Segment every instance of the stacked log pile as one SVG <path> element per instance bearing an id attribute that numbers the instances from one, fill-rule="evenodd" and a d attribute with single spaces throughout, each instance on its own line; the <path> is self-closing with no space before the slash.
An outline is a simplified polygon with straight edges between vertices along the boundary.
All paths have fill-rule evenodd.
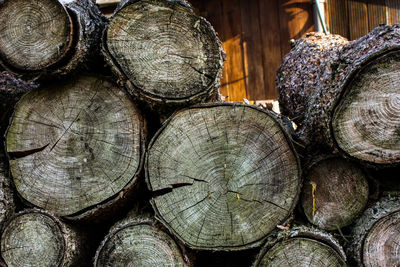
<path id="1" fill-rule="evenodd" d="M 338 36 L 312 34 L 298 41 L 284 60 L 277 81 L 283 113 L 299 125 L 296 131 L 286 117 L 258 107 L 235 103 L 220 103 L 218 88 L 224 56 L 217 34 L 206 20 L 194 14 L 190 4 L 183 0 L 124 0 L 109 20 L 103 17 L 91 0 L 60 1 L 56 0 L 0 0 L 0 64 L 5 71 L 0 74 L 1 134 L 4 138 L 0 153 L 0 242 L 1 260 L 8 266 L 313 266 L 345 266 L 350 263 L 368 266 L 392 266 L 400 264 L 398 239 L 400 199 L 392 196 L 379 200 L 379 176 L 394 172 L 400 161 L 399 113 L 400 26 L 380 26 L 368 35 L 351 43 Z"/>

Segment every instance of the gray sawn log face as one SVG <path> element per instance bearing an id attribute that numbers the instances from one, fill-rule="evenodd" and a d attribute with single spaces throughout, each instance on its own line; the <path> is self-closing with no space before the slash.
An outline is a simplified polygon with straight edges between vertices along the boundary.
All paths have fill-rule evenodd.
<path id="1" fill-rule="evenodd" d="M 155 136 L 149 145 L 146 162 L 147 183 L 154 196 L 151 201 L 156 212 L 156 216 L 165 226 L 188 246 L 192 248 L 208 250 L 242 250 L 260 245 L 262 241 L 277 225 L 285 222 L 291 214 L 297 200 L 300 187 L 300 167 L 290 139 L 274 115 L 251 106 L 225 103 L 195 106 L 178 112 L 168 120 Z"/>
<path id="2" fill-rule="evenodd" d="M 86 245 L 86 236 L 82 231 L 63 222 L 47 211 L 35 209 L 30 209 L 18 213 L 9 220 L 1 236 L 1 255 L 9 267 L 18 266 L 44 267 L 59 266 L 63 267 L 76 266 L 87 266 L 89 256 L 85 254 L 87 250 Z"/>
<path id="3" fill-rule="evenodd" d="M 189 5 L 184 1 L 148 0 L 140 1 L 124 1 L 111 18 L 103 37 L 103 50 L 107 61 L 122 82 L 129 90 L 131 94 L 146 102 L 152 107 L 157 106 L 182 106 L 205 101 L 217 95 L 222 68 L 223 58 L 223 53 L 220 42 L 212 26 L 205 19 L 194 14 Z"/>
<path id="4" fill-rule="evenodd" d="M 142 164 L 144 140 L 144 121 L 140 113 L 128 95 L 112 82 L 104 78 L 87 75 L 81 75 L 70 79 L 48 84 L 23 96 L 17 105 L 6 138 L 6 143 L 13 180 L 20 196 L 28 202 L 38 207 L 49 210 L 60 216 L 79 219 L 92 216 L 104 209 L 111 208 L 125 199 L 125 195 L 135 186 Z"/>

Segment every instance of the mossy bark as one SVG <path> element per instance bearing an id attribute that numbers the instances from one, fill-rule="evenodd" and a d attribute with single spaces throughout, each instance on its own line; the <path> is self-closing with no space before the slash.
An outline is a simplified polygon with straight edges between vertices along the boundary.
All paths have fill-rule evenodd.
<path id="1" fill-rule="evenodd" d="M 400 225 L 400 197 L 389 197 L 391 196 L 382 199 L 373 206 L 365 211 L 361 217 L 357 221 L 352 231 L 352 240 L 347 249 L 348 253 L 355 261 L 359 266 L 396 266 L 400 264 L 400 258 L 399 254 L 400 246 L 398 241 L 400 237 L 399 229 Z"/>
<path id="2" fill-rule="evenodd" d="M 281 267 L 300 266 L 339 266 L 343 267 L 347 266 L 346 261 L 346 256 L 339 242 L 331 235 L 318 229 L 301 226 L 295 226 L 288 230 L 275 230 L 267 240 L 256 259 L 253 265 L 254 267 L 265 266 L 277 266 Z"/>
<path id="3" fill-rule="evenodd" d="M 142 116 L 128 95 L 112 82 L 105 78 L 88 75 L 80 75 L 68 80 L 48 84 L 23 96 L 17 105 L 6 138 L 7 151 L 10 159 L 10 166 L 14 182 L 20 196 L 30 204 L 53 212 L 59 216 L 63 216 L 73 219 L 89 219 L 106 212 L 117 212 L 115 207 L 127 200 L 137 182 L 137 178 L 142 168 L 144 149 L 145 125 Z"/>
<path id="4" fill-rule="evenodd" d="M 324 156 L 314 161 L 307 169 L 304 173 L 305 177 L 302 192 L 301 204 L 304 212 L 307 218 L 311 223 L 324 230 L 337 230 L 352 223 L 364 210 L 367 204 L 369 193 L 369 188 L 366 174 L 362 167 L 345 159 L 334 157 Z"/>
<path id="5" fill-rule="evenodd" d="M 79 0 L 64 2 L 56 0 L 35 1 L 31 0 L 4 0 L 0 5 L 0 12 L 3 26 L 0 30 L 0 63 L 6 70 L 26 79 L 32 79 L 56 77 L 87 68 L 97 68 L 102 59 L 100 55 L 101 35 L 106 23 L 106 18 L 102 16 L 96 5 L 90 0 Z"/>
<path id="6" fill-rule="evenodd" d="M 223 62 L 223 53 L 220 42 L 213 28 L 205 19 L 194 14 L 190 6 L 186 1 L 152 0 L 132 1 L 123 1 L 110 20 L 110 23 L 103 34 L 103 51 L 107 61 L 122 84 L 126 86 L 131 94 L 143 101 L 152 109 L 161 114 L 170 113 L 176 108 L 209 100 L 217 97 Z"/>
<path id="7" fill-rule="evenodd" d="M 88 266 L 88 261 L 89 255 L 85 254 L 87 250 L 86 246 L 87 242 L 85 234 L 77 228 L 63 222 L 50 213 L 46 211 L 34 209 L 19 212 L 10 219 L 5 227 L 1 237 L 1 254 L 8 266 L 35 266 L 39 267 L 54 266 L 60 266 L 64 267 L 75 266 Z"/>
<path id="8" fill-rule="evenodd" d="M 398 135 L 400 96 L 399 87 L 400 79 L 398 69 L 400 65 L 400 25 L 381 25 L 365 36 L 353 42 L 349 42 L 338 36 L 312 33 L 296 42 L 292 50 L 284 59 L 277 76 L 277 85 L 282 112 L 287 115 L 298 124 L 298 135 L 311 151 L 322 146 L 328 149 L 367 164 L 378 167 L 396 165 L 400 162 L 400 145 Z"/>
<path id="9" fill-rule="evenodd" d="M 102 267 L 109 266 L 173 266 L 186 267 L 193 266 L 191 257 L 187 255 L 183 246 L 175 241 L 163 227 L 149 214 L 138 214 L 134 211 L 129 213 L 126 218 L 114 224 L 107 235 L 102 242 L 97 251 L 94 260 L 94 266 Z"/>
<path id="10" fill-rule="evenodd" d="M 148 147 L 146 171 L 148 185 L 154 196 L 151 201 L 156 213 L 156 218 L 189 247 L 204 250 L 241 250 L 258 246 L 262 241 L 277 225 L 285 222 L 290 216 L 297 201 L 300 187 L 300 167 L 290 139 L 284 129 L 274 115 L 251 106 L 225 103 L 227 104 L 205 104 L 189 108 L 178 112 L 168 120 L 155 136 Z"/>

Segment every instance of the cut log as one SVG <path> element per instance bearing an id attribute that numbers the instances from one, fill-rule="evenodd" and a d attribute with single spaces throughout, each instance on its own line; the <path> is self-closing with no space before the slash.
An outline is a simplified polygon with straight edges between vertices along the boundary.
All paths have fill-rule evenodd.
<path id="1" fill-rule="evenodd" d="M 183 246 L 179 245 L 166 231 L 161 229 L 161 225 L 149 216 L 145 215 L 140 215 L 128 214 L 127 218 L 115 224 L 111 229 L 109 233 L 102 242 L 97 251 L 94 261 L 94 266 L 102 267 L 111 266 L 176 266 L 180 267 L 193 266 L 185 252 Z"/>
<path id="2" fill-rule="evenodd" d="M 298 198 L 300 182 L 300 171 L 297 156 L 293 149 L 291 141 L 274 115 L 251 106 L 224 103 L 196 106 L 176 113 L 159 131 L 149 145 L 146 164 L 147 183 L 154 196 L 151 201 L 156 213 L 156 217 L 173 233 L 189 247 L 204 250 L 240 250 L 258 246 L 262 241 L 277 225 L 285 222 L 291 214 Z"/>
<path id="3" fill-rule="evenodd" d="M 91 61 L 95 61 L 100 55 L 101 34 L 104 28 L 106 19 L 101 14 L 96 5 L 90 0 L 69 1 L 64 5 L 62 1 L 52 0 L 35 1 L 31 0 L 3 0 L 0 5 L 0 59 L 0 63 L 6 70 L 30 79 L 36 79 L 42 75 L 55 74 L 61 75 L 80 69 Z"/>
<path id="4" fill-rule="evenodd" d="M 1 254 L 8 266 L 27 266 L 36 267 L 59 266 L 63 267 L 74 266 L 88 266 L 86 251 L 86 242 L 84 233 L 73 227 L 62 222 L 50 213 L 42 210 L 33 209 L 20 212 L 11 218 L 7 224 L 1 237 Z"/>
<path id="5" fill-rule="evenodd" d="M 79 219 L 92 216 L 105 210 L 110 209 L 119 202 L 127 199 L 125 193 L 131 192 L 132 187 L 136 184 L 137 176 L 141 169 L 144 140 L 142 117 L 129 97 L 115 85 L 104 78 L 82 75 L 66 81 L 58 81 L 24 95 L 18 103 L 6 137 L 7 152 L 10 158 L 10 167 L 16 188 L 23 199 L 38 207 L 49 210 L 60 216 L 66 216 L 71 219 Z"/>
<path id="6" fill-rule="evenodd" d="M 339 229 L 352 223 L 365 209 L 368 200 L 369 192 L 368 183 L 364 172 L 361 167 L 344 159 L 335 157 L 327 157 L 327 158 L 316 160 L 305 174 L 304 186 L 302 190 L 302 199 L 301 201 L 304 212 L 307 218 L 311 223 L 324 230 L 334 230 Z"/>
<path id="7" fill-rule="evenodd" d="M 399 242 L 400 238 L 400 197 L 388 197 L 383 199 L 370 208 L 366 210 L 356 223 L 352 233 L 352 241 L 348 248 L 348 255 L 352 255 L 356 261 L 360 266 L 398 266 L 400 263 L 400 246 Z"/>
<path id="8" fill-rule="evenodd" d="M 286 230 L 275 233 L 269 237 L 265 245 L 259 254 L 253 266 L 255 267 L 268 266 L 290 267 L 305 266 L 313 266 L 318 267 L 333 266 L 342 267 L 347 266 L 346 261 L 346 256 L 338 241 L 332 236 L 326 233 L 316 229 L 304 227 L 295 227 L 289 230 Z"/>
<path id="9" fill-rule="evenodd" d="M 348 43 L 340 37 L 315 33 L 311 34 L 296 42 L 295 46 L 285 58 L 281 67 L 278 72 L 277 85 L 282 112 L 294 120 L 299 126 L 298 134 L 310 150 L 318 146 L 324 145 L 332 150 L 341 152 L 343 155 L 377 167 L 399 164 L 400 158 L 399 120 L 400 116 L 400 77 L 399 73 L 400 63 L 400 25 L 381 25 L 365 36 L 353 42 Z"/>
<path id="10" fill-rule="evenodd" d="M 223 61 L 221 44 L 213 28 L 205 19 L 194 14 L 186 1 L 153 0 L 131 1 L 123 1 L 112 18 L 103 37 L 104 53 L 109 63 L 122 81 L 133 95 L 147 102 L 150 106 L 157 105 L 186 105 L 204 101 L 217 94 Z"/>

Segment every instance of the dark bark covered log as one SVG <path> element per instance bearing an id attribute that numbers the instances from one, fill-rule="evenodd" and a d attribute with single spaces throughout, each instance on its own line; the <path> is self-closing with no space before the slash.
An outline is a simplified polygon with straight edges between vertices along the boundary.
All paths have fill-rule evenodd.
<path id="1" fill-rule="evenodd" d="M 48 84 L 23 96 L 16 107 L 13 119 L 7 133 L 6 141 L 7 151 L 10 158 L 10 167 L 16 188 L 23 199 L 38 207 L 49 210 L 60 216 L 65 216 L 72 219 L 79 219 L 90 217 L 109 209 L 126 199 L 125 193 L 129 193 L 136 183 L 142 164 L 144 137 L 144 122 L 139 112 L 127 94 L 107 79 L 85 75 L 81 75 L 66 81 Z"/>
<path id="2" fill-rule="evenodd" d="M 164 124 L 149 145 L 146 163 L 146 172 L 148 185 L 154 196 L 151 201 L 159 220 L 189 247 L 206 250 L 240 250 L 257 246 L 277 225 L 285 222 L 291 214 L 298 198 L 300 183 L 300 168 L 291 141 L 274 115 L 251 106 L 235 104 L 209 104 L 194 107 L 178 112 Z"/>
<path id="3" fill-rule="evenodd" d="M 111 229 L 109 233 L 102 242 L 97 251 L 94 261 L 94 266 L 102 267 L 111 266 L 177 266 L 179 267 L 192 266 L 191 260 L 181 245 L 177 243 L 166 231 L 162 229 L 162 226 L 148 215 L 138 215 L 134 213 L 130 213 L 127 217 L 121 221 L 116 223 Z"/>
<path id="4" fill-rule="evenodd" d="M 14 190 L 12 184 L 11 178 L 9 174 L 6 162 L 6 157 L 3 149 L 0 149 L 0 229 L 3 229 L 4 223 L 15 213 L 16 207 L 16 203 L 14 197 Z"/>
<path id="5" fill-rule="evenodd" d="M 67 1 L 49 0 L 38 1 L 30 0 L 4 0 L 0 5 L 0 59 L 0 64 L 7 70 L 28 79 L 35 79 L 44 75 L 63 75 L 90 66 L 95 66 L 95 62 L 99 62 L 101 40 L 101 36 L 106 20 L 101 14 L 96 5 L 90 0 L 83 0 Z"/>
<path id="6" fill-rule="evenodd" d="M 337 240 L 329 234 L 313 228 L 302 227 L 294 227 L 290 230 L 276 231 L 268 238 L 266 243 L 260 252 L 253 266 L 255 267 L 268 266 L 290 267 L 305 266 L 319 266 L 323 267 L 328 266 L 338 266 L 342 267 L 347 266 L 346 261 L 346 256 L 342 248 Z"/>
<path id="7" fill-rule="evenodd" d="M 35 266 L 39 267 L 54 266 L 68 267 L 71 266 L 88 266 L 88 255 L 85 254 L 87 250 L 86 245 L 87 240 L 85 235 L 82 231 L 63 222 L 50 213 L 42 210 L 34 209 L 20 212 L 11 218 L 4 229 L 1 238 L 1 254 L 8 266 Z"/>
<path id="8" fill-rule="evenodd" d="M 398 70 L 400 66 L 400 25 L 381 25 L 367 35 L 355 41 L 347 43 L 342 37 L 313 33 L 296 42 L 294 47 L 285 58 L 281 67 L 278 72 L 277 85 L 282 112 L 294 120 L 299 126 L 298 134 L 310 149 L 323 145 L 336 151 L 340 151 L 344 155 L 375 166 L 386 166 L 400 163 L 399 121 L 400 99 L 399 85 L 400 79 Z"/>
<path id="9" fill-rule="evenodd" d="M 362 168 L 356 164 L 344 159 L 335 157 L 325 157 L 314 162 L 305 173 L 305 179 L 302 191 L 302 197 L 301 201 L 304 212 L 308 220 L 313 224 L 324 230 L 334 230 L 339 229 L 352 223 L 364 210 L 368 201 L 369 191 L 366 175 Z"/>
<path id="10" fill-rule="evenodd" d="M 146 102 L 152 107 L 179 106 L 202 102 L 217 95 L 223 60 L 221 44 L 213 28 L 205 19 L 194 14 L 186 1 L 152 0 L 132 1 L 123 1 L 120 6 L 112 17 L 103 37 L 104 53 L 108 62 L 120 79 L 134 96 Z"/>
<path id="11" fill-rule="evenodd" d="M 352 232 L 353 239 L 348 248 L 348 255 L 352 255 L 359 266 L 399 266 L 400 262 L 400 230 L 400 197 L 388 197 L 383 199 L 370 208 L 366 210 L 362 216 L 358 219 Z"/>
<path id="12" fill-rule="evenodd" d="M 14 106 L 23 94 L 37 87 L 37 85 L 33 83 L 29 83 L 22 80 L 6 72 L 1 72 L 0 75 L 0 127 L 1 147 L 3 150 L 3 137 L 8 126 L 10 118 L 13 112 Z"/>

